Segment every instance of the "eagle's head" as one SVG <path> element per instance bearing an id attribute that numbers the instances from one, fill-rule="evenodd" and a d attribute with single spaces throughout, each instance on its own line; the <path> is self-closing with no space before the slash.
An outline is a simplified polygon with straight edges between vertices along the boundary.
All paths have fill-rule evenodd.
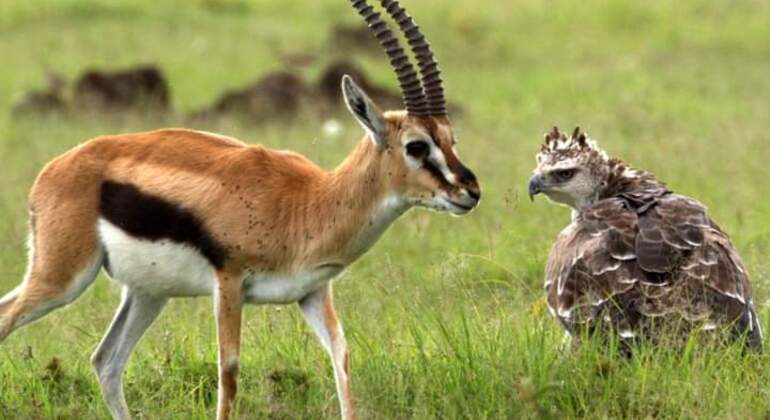
<path id="1" fill-rule="evenodd" d="M 598 200 L 602 191 L 606 186 L 610 168 L 610 161 L 606 153 L 602 150 L 577 127 L 569 138 L 555 126 L 552 131 L 545 134 L 545 140 L 537 157 L 537 166 L 529 183 L 529 195 L 532 200 L 536 194 L 543 193 L 551 200 L 578 210 Z"/>

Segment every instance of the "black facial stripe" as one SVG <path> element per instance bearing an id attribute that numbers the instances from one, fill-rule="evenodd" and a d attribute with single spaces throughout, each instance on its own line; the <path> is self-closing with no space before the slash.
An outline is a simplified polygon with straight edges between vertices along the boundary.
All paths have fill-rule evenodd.
<path id="1" fill-rule="evenodd" d="M 447 181 L 442 172 L 442 171 L 437 168 L 431 159 L 425 159 L 423 162 L 422 168 L 429 172 L 433 178 L 437 180 L 441 185 L 445 189 L 449 189 L 453 188 L 453 185 Z"/>
<path id="2" fill-rule="evenodd" d="M 216 268 L 222 268 L 227 255 L 225 248 L 214 240 L 204 227 L 202 222 L 190 211 L 157 197 L 142 192 L 133 185 L 106 181 L 102 184 L 100 200 L 100 214 L 108 221 L 133 236 L 151 240 L 167 239 L 192 246 L 198 249 L 209 262 Z"/>

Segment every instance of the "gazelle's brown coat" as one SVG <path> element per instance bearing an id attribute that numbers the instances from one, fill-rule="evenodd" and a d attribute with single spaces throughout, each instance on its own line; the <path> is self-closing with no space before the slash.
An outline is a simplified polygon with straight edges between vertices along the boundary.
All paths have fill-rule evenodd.
<path id="1" fill-rule="evenodd" d="M 245 145 L 240 141 L 208 133 L 178 129 L 95 138 L 52 161 L 41 173 L 30 194 L 31 234 L 29 272 L 23 284 L 0 300 L 0 339 L 15 329 L 76 298 L 89 285 L 102 265 L 109 271 L 122 255 L 111 252 L 99 227 L 105 220 L 106 189 L 118 184 L 191 215 L 221 252 L 220 258 L 207 259 L 216 278 L 214 291 L 220 350 L 220 391 L 219 418 L 226 418 L 235 395 L 240 341 L 240 317 L 242 303 L 300 303 L 304 314 L 331 354 L 344 417 L 355 416 L 349 386 L 349 363 L 344 337 L 333 307 L 329 280 L 366 251 L 394 219 L 416 204 L 463 215 L 478 202 L 478 186 L 472 173 L 459 162 L 453 148 L 455 142 L 448 119 L 441 117 L 414 117 L 400 111 L 380 115 L 379 129 L 362 140 L 344 162 L 333 171 L 325 171 L 298 154 Z M 124 305 L 93 359 L 110 409 L 116 418 L 128 418 L 120 377 L 127 355 L 169 297 L 199 295 L 199 291 L 163 293 L 162 279 L 147 279 L 146 284 L 127 284 Z M 248 283 L 255 276 L 289 282 L 306 272 L 318 278 L 304 286 L 290 287 L 268 295 L 247 295 L 261 280 Z M 156 223 L 152 220 L 128 220 L 144 202 L 124 203 L 127 213 L 109 221 L 117 226 Z M 418 159 L 405 154 L 404 146 L 415 141 L 428 143 L 428 154 Z M 167 226 L 153 226 L 162 241 L 174 241 L 173 235 L 162 232 Z M 131 264 L 160 264 L 165 262 L 145 260 Z M 140 243 L 157 239 L 137 237 Z M 196 242 L 180 244 L 196 249 Z M 119 282 L 122 273 L 113 273 Z"/>

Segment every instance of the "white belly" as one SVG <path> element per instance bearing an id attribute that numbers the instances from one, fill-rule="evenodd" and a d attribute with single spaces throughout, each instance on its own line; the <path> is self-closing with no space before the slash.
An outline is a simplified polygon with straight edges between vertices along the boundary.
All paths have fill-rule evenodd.
<path id="1" fill-rule="evenodd" d="M 106 250 L 111 278 L 124 285 L 154 295 L 173 297 L 191 297 L 212 295 L 216 286 L 215 268 L 193 247 L 167 240 L 153 241 L 141 239 L 131 236 L 119 228 L 104 220 L 100 220 L 98 229 Z M 324 285 L 344 269 L 342 265 L 324 265 L 295 273 L 251 273 L 244 281 L 244 297 L 247 303 L 276 303 L 283 304 L 296 302 Z"/>
<path id="2" fill-rule="evenodd" d="M 293 274 L 257 273 L 247 276 L 244 286 L 245 298 L 248 303 L 276 303 L 283 304 L 296 302 L 310 293 L 319 289 L 325 285 L 343 270 L 342 265 L 328 265 Z"/>
<path id="3" fill-rule="evenodd" d="M 112 278 L 122 284 L 152 294 L 166 296 L 203 296 L 212 294 L 216 283 L 214 267 L 195 248 L 167 240 L 153 241 L 139 239 L 129 235 L 119 228 L 104 220 L 99 220 L 99 232 L 107 254 L 109 270 Z"/>

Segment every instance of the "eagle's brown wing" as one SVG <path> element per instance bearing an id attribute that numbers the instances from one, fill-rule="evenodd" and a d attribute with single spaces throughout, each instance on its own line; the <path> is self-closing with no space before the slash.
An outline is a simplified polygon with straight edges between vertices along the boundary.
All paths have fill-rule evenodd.
<path id="1" fill-rule="evenodd" d="M 747 272 L 727 236 L 710 221 L 703 205 L 692 199 L 673 194 L 651 198 L 647 203 L 630 202 L 622 197 L 609 198 L 583 210 L 575 222 L 562 232 L 553 247 L 546 269 L 546 286 L 550 310 L 571 333 L 579 325 L 599 321 L 610 321 L 622 335 L 634 335 L 636 327 L 645 318 L 675 314 L 688 321 L 706 322 L 707 327 L 734 322 L 741 332 L 747 332 L 758 343 L 761 338 L 757 321 L 751 302 L 751 294 Z"/>
<path id="2" fill-rule="evenodd" d="M 579 325 L 593 321 L 599 314 L 600 309 L 615 296 L 630 291 L 637 282 L 644 280 L 645 276 L 636 262 L 635 240 L 637 229 L 637 215 L 626 207 L 625 203 L 621 198 L 603 200 L 583 212 L 580 218 L 563 231 L 553 246 L 546 268 L 546 279 L 547 301 L 549 309 L 571 334 Z"/>
<path id="3" fill-rule="evenodd" d="M 703 245 L 694 249 L 692 254 L 679 268 L 680 282 L 704 285 L 710 293 L 703 293 L 703 304 L 709 308 L 710 320 L 706 327 L 734 323 L 735 334 L 745 334 L 749 345 L 756 348 L 761 348 L 762 335 L 761 328 L 753 304 L 749 274 L 736 250 L 725 233 L 712 223 L 712 227 L 704 231 Z M 698 316 L 683 312 L 683 316 Z"/>
<path id="4" fill-rule="evenodd" d="M 703 245 L 705 232 L 711 228 L 711 224 L 706 214 L 705 208 L 698 202 L 689 198 L 673 194 L 670 194 L 657 199 L 655 204 L 646 211 L 640 214 L 638 220 L 638 233 L 635 240 L 635 247 L 639 265 L 646 272 L 666 274 L 673 272 L 689 254 L 694 249 Z"/>

